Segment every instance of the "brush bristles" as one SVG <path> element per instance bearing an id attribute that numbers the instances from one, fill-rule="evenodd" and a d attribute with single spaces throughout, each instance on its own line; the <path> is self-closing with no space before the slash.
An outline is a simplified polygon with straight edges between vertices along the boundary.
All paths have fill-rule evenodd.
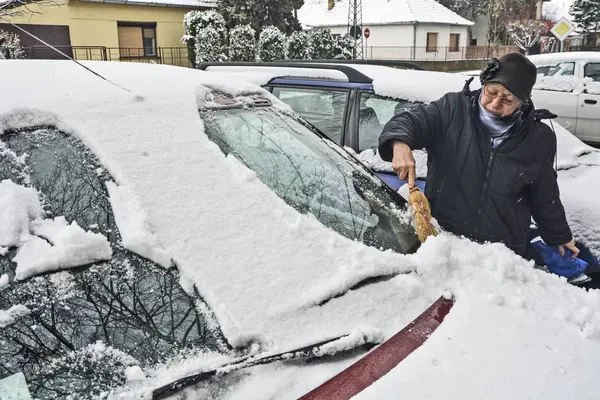
<path id="1" fill-rule="evenodd" d="M 431 223 L 431 211 L 429 202 L 423 192 L 417 186 L 411 188 L 408 201 L 412 208 L 415 220 L 416 230 L 418 240 L 422 243 L 430 236 L 437 236 L 437 230 Z"/>

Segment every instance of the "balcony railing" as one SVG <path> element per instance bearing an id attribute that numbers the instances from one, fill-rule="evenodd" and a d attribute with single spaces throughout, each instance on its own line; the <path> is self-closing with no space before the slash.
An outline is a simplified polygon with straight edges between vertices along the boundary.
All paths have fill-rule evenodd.
<path id="1" fill-rule="evenodd" d="M 161 47 L 149 49 L 147 48 L 114 48 L 98 46 L 87 47 L 79 46 L 57 46 L 56 48 L 67 55 L 77 60 L 98 61 L 112 61 L 135 62 L 163 64 L 186 67 L 191 67 L 188 58 L 187 47 Z M 52 49 L 45 46 L 33 46 L 24 49 L 26 58 L 35 59 L 65 59 L 64 56 Z"/>

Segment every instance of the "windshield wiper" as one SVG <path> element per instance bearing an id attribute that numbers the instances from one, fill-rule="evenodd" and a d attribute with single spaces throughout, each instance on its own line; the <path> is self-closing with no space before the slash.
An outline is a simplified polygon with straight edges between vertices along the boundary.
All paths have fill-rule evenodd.
<path id="1" fill-rule="evenodd" d="M 318 343 L 276 354 L 260 357 L 253 355 L 242 357 L 228 364 L 224 365 L 212 370 L 202 372 L 182 378 L 154 390 L 153 389 L 152 400 L 160 400 L 172 395 L 185 388 L 191 386 L 226 370 L 227 373 L 237 370 L 284 360 L 286 361 L 293 360 L 318 358 L 326 356 L 332 356 L 347 352 L 353 351 L 363 347 L 367 350 L 380 343 L 379 338 L 375 338 L 363 336 L 363 340 L 358 341 L 351 347 L 346 346 L 334 347 L 335 342 L 349 337 L 351 333 L 322 341 Z"/>

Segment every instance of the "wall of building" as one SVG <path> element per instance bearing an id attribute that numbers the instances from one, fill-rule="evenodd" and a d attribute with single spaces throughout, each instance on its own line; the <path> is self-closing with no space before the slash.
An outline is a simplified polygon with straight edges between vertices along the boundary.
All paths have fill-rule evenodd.
<path id="1" fill-rule="evenodd" d="M 117 22 L 147 22 L 156 23 L 156 41 L 158 47 L 183 47 L 181 40 L 183 33 L 183 16 L 192 9 L 185 8 L 131 5 L 107 3 L 95 3 L 75 1 L 58 0 L 56 6 L 46 6 L 41 9 L 36 5 L 29 6 L 32 10 L 40 13 L 29 14 L 21 17 L 13 17 L 11 21 L 18 24 L 69 25 L 71 42 L 72 46 L 92 46 L 119 47 Z"/>
<path id="2" fill-rule="evenodd" d="M 367 46 L 413 46 L 413 25 L 364 25 L 363 30 L 368 28 L 370 32 L 369 38 L 364 40 Z M 344 27 L 334 27 L 330 28 L 333 34 L 345 34 L 348 28 Z"/>

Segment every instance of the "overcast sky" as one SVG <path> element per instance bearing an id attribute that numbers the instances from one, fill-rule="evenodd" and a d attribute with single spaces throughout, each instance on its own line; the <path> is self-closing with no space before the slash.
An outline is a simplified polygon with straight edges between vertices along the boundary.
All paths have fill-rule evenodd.
<path id="1" fill-rule="evenodd" d="M 569 19 L 572 19 L 568 12 L 573 0 L 552 0 L 549 2 L 543 2 L 543 10 L 544 14 L 551 13 L 557 20 L 564 16 Z"/>

